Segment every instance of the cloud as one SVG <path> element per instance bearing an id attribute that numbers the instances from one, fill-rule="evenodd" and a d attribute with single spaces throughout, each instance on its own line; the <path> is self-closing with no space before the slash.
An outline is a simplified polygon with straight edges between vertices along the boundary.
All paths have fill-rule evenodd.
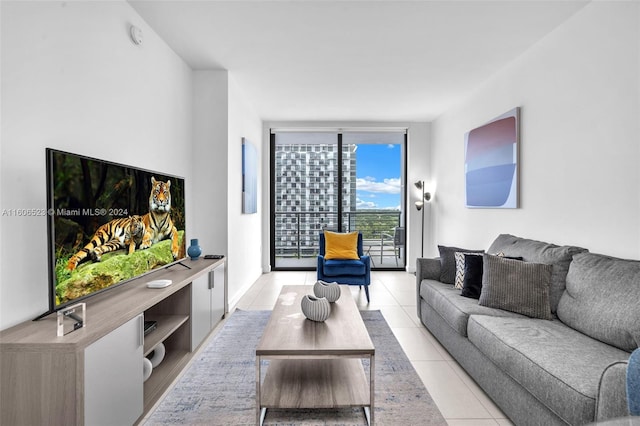
<path id="1" fill-rule="evenodd" d="M 373 210 L 378 210 L 397 211 L 401 211 L 400 206 L 393 206 L 381 207 L 376 203 L 372 201 L 366 201 L 356 197 L 356 208 L 364 210 L 368 209 Z"/>
<path id="2" fill-rule="evenodd" d="M 356 188 L 358 191 L 362 191 L 378 193 L 393 194 L 400 194 L 401 185 L 400 178 L 385 178 L 382 182 L 378 182 L 375 177 L 369 177 L 362 178 L 356 178 Z"/>
<path id="3" fill-rule="evenodd" d="M 377 204 L 371 201 L 365 201 L 361 199 L 357 198 L 356 201 L 356 208 L 361 209 L 372 209 L 377 208 Z"/>

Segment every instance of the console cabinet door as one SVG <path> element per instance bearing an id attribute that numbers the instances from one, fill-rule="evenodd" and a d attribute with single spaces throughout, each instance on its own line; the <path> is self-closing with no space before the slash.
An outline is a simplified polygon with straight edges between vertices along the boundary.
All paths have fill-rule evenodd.
<path id="1" fill-rule="evenodd" d="M 225 274 L 225 263 L 223 262 L 209 273 L 194 280 L 191 285 L 192 291 L 192 312 L 191 316 L 192 330 L 192 351 L 198 347 L 214 327 L 221 321 L 225 314 L 226 295 Z"/>
<path id="2" fill-rule="evenodd" d="M 84 425 L 126 425 L 133 424 L 143 412 L 143 315 L 139 315 L 87 347 L 84 354 Z"/>
<path id="3" fill-rule="evenodd" d="M 191 324 L 192 328 L 191 351 L 195 350 L 209 333 L 211 329 L 211 294 L 210 287 L 211 273 L 207 273 L 197 278 L 191 283 L 192 293 L 192 301 Z"/>
<path id="4" fill-rule="evenodd" d="M 223 263 L 212 271 L 211 294 L 211 328 L 215 327 L 222 319 L 225 314 L 226 303 L 225 292 L 226 294 L 225 285 L 225 264 Z"/>

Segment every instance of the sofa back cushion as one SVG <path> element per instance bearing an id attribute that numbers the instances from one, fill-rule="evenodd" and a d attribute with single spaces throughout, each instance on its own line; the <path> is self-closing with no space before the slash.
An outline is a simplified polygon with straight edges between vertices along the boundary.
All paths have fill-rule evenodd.
<path id="1" fill-rule="evenodd" d="M 559 319 L 569 326 L 596 339 L 630 352 L 640 346 L 640 261 L 626 260 L 590 253 L 584 253 L 575 255 L 567 276 L 566 290 L 559 303 L 557 314 Z"/>
<path id="2" fill-rule="evenodd" d="M 556 313 L 559 301 L 564 291 L 566 283 L 566 278 L 572 258 L 575 254 L 588 251 L 586 249 L 573 246 L 560 246 L 544 242 L 522 238 L 507 234 L 500 234 L 487 251 L 490 254 L 504 253 L 505 256 L 514 257 L 522 257 L 525 262 L 541 263 L 553 265 L 553 270 L 551 278 L 550 293 L 549 291 L 551 312 Z"/>

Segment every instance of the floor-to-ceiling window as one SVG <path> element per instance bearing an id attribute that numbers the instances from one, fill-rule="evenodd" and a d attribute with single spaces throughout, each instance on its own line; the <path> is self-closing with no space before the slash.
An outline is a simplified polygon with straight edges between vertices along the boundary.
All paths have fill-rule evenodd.
<path id="1" fill-rule="evenodd" d="M 405 160 L 406 132 L 371 132 L 367 131 L 349 132 L 328 131 L 324 132 L 276 131 L 271 133 L 271 263 L 274 269 L 313 269 L 316 265 L 319 232 L 326 229 L 342 232 L 357 230 L 363 232 L 365 252 L 370 256 L 373 269 L 404 268 L 405 262 L 404 166 Z"/>

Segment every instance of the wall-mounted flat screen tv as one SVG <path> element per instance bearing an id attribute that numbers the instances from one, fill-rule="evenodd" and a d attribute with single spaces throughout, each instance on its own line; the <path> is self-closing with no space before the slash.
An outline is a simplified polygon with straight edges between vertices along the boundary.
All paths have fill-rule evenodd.
<path id="1" fill-rule="evenodd" d="M 49 262 L 49 308 L 51 312 L 160 268 L 168 266 L 185 258 L 185 185 L 184 178 L 52 149 L 46 149 Z"/>

